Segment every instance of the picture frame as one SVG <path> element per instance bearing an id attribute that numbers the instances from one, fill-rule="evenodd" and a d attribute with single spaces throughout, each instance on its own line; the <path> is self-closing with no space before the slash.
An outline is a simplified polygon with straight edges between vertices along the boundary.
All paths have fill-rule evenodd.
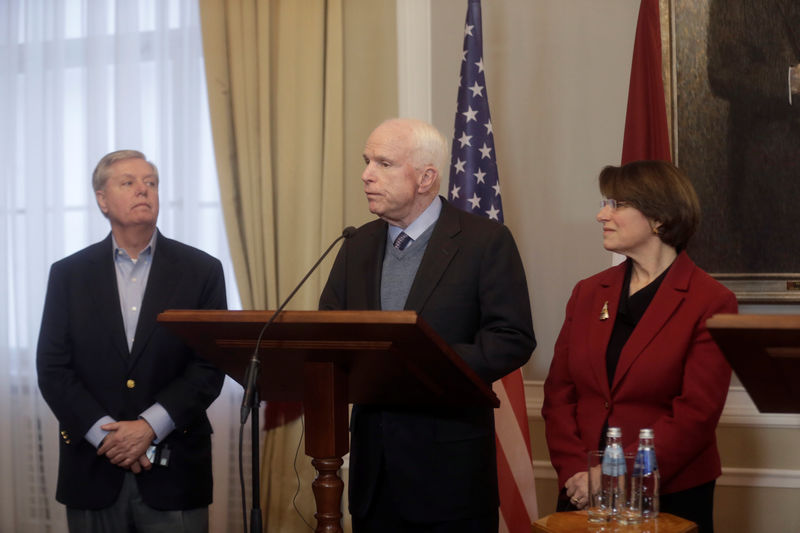
<path id="1" fill-rule="evenodd" d="M 687 250 L 695 263 L 734 291 L 740 304 L 800 304 L 800 101 L 800 93 L 793 104 L 789 103 L 789 67 L 800 62 L 800 27 L 795 35 L 788 27 L 789 17 L 800 17 L 800 6 L 796 2 L 740 0 L 660 0 L 663 75 L 673 159 L 691 178 L 701 203 L 702 221 Z M 796 151 L 797 163 L 789 156 Z"/>

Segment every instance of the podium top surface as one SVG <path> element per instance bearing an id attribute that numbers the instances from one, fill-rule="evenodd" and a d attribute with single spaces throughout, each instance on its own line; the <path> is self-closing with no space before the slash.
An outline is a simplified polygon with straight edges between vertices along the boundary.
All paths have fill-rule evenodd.
<path id="1" fill-rule="evenodd" d="M 349 402 L 394 405 L 470 405 L 497 406 L 499 402 L 489 386 L 413 311 L 282 311 L 265 331 L 261 331 L 274 313 L 270 311 L 168 310 L 158 316 L 159 322 L 182 338 L 191 346 L 242 384 L 246 367 L 252 356 L 260 334 L 258 356 L 261 363 L 259 389 L 262 400 L 300 401 L 303 397 L 303 369 L 306 362 L 332 362 L 347 373 Z"/>

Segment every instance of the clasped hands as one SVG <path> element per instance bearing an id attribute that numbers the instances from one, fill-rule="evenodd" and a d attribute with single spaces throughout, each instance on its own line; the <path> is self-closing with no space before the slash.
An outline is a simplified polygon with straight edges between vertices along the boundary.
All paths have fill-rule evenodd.
<path id="1" fill-rule="evenodd" d="M 146 456 L 145 452 L 156 436 L 150 425 L 143 418 L 138 420 L 114 422 L 102 425 L 101 429 L 109 432 L 105 437 L 97 451 L 97 455 L 105 455 L 111 463 L 131 471 L 136 475 L 143 470 L 149 470 L 153 465 Z"/>
<path id="2" fill-rule="evenodd" d="M 589 473 L 583 471 L 577 473 L 567 480 L 565 484 L 566 492 L 572 504 L 579 509 L 584 509 L 589 505 L 588 490 Z M 591 468 L 591 475 L 593 478 L 593 487 L 600 487 L 601 467 L 600 465 Z"/>

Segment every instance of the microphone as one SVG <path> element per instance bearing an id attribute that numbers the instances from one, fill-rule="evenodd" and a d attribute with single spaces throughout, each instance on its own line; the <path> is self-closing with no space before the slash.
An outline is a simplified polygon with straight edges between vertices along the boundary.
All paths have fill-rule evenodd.
<path id="1" fill-rule="evenodd" d="M 245 377 L 245 390 L 240 411 L 240 415 L 241 425 L 245 424 L 251 409 L 258 379 L 258 374 L 260 363 L 258 356 L 258 351 L 263 334 L 287 304 L 338 242 L 343 239 L 348 239 L 354 236 L 357 232 L 356 228 L 352 226 L 345 227 L 340 235 L 336 238 L 319 258 L 289 295 L 273 314 L 260 331 L 255 347 L 254 351 L 247 369 Z"/>

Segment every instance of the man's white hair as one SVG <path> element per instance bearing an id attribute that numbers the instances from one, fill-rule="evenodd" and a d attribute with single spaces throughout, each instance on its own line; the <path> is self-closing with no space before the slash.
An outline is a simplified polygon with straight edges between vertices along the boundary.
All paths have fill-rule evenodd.
<path id="1" fill-rule="evenodd" d="M 396 122 L 408 126 L 410 130 L 411 140 L 412 163 L 417 170 L 429 165 L 435 167 L 440 177 L 448 174 L 449 166 L 449 150 L 448 141 L 436 127 L 424 121 L 410 118 L 389 119 L 385 122 Z"/>

